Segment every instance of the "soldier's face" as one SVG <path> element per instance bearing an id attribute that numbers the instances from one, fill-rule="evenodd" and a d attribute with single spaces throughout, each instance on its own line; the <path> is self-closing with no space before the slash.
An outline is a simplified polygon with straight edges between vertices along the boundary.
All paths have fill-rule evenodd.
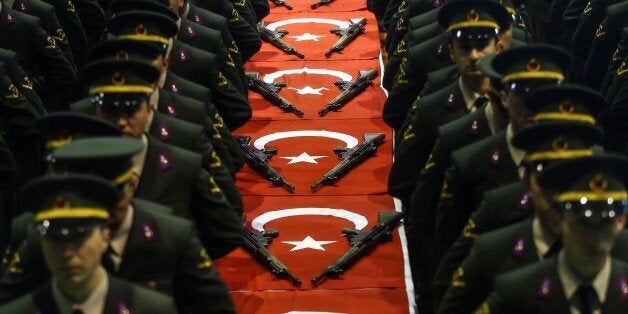
<path id="1" fill-rule="evenodd" d="M 57 279 L 59 285 L 63 290 L 74 289 L 84 289 L 90 285 L 94 279 L 94 274 L 101 264 L 102 255 L 106 250 L 108 246 L 110 233 L 109 229 L 101 227 L 95 227 L 91 234 L 86 237 L 80 239 L 66 240 L 53 239 L 45 237 L 42 238 L 42 249 L 46 263 L 51 272 Z"/>
<path id="2" fill-rule="evenodd" d="M 562 217 L 561 228 L 563 243 L 569 255 L 575 258 L 581 263 L 591 262 L 610 253 L 616 238 L 623 228 L 625 221 L 625 215 L 621 214 L 617 217 L 613 219 L 606 218 L 596 215 L 586 218 L 580 213 L 565 210 Z"/>
<path id="3" fill-rule="evenodd" d="M 109 111 L 101 106 L 94 106 L 93 113 L 98 116 L 118 125 L 125 137 L 137 138 L 141 138 L 145 131 L 149 122 L 149 118 L 152 112 L 152 107 L 148 105 L 148 101 L 144 100 L 140 105 L 133 106 L 132 110 L 121 110 L 117 111 L 109 110 Z"/>
<path id="4" fill-rule="evenodd" d="M 519 93 L 514 91 L 502 91 L 502 102 L 508 112 L 510 122 L 515 130 L 519 130 L 529 122 L 526 119 L 527 112 L 523 101 L 525 95 Z"/>
<path id="5" fill-rule="evenodd" d="M 495 53 L 497 49 L 496 41 L 493 37 L 485 39 L 467 40 L 452 40 L 450 50 L 450 56 L 452 60 L 456 65 L 459 73 L 462 76 L 484 77 L 479 67 L 479 60 L 486 55 Z"/>
<path id="6" fill-rule="evenodd" d="M 499 33 L 499 39 L 497 45 L 497 51 L 501 52 L 510 48 L 512 41 L 513 33 L 513 29 L 512 24 L 509 29 Z"/>
<path id="7" fill-rule="evenodd" d="M 541 223 L 546 229 L 556 236 L 560 236 L 560 217 L 557 212 L 553 209 L 551 195 L 543 190 L 537 181 L 537 172 L 532 172 L 524 178 L 524 183 L 532 201 L 536 215 L 538 216 Z"/>

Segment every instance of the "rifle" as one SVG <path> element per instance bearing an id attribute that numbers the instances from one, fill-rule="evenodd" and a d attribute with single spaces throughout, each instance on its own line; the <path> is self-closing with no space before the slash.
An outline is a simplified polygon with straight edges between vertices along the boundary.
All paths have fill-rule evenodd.
<path id="1" fill-rule="evenodd" d="M 250 146 L 251 136 L 237 136 L 235 136 L 240 146 L 244 153 L 245 160 L 253 170 L 257 172 L 266 179 L 276 186 L 283 186 L 290 192 L 294 192 L 295 187 L 291 184 L 280 174 L 267 163 L 268 159 L 277 153 L 277 148 L 267 148 L 260 150 Z"/>
<path id="2" fill-rule="evenodd" d="M 263 22 L 259 22 L 257 26 L 258 26 L 258 30 L 262 39 L 267 42 L 278 48 L 284 52 L 288 54 L 292 54 L 302 59 L 304 58 L 304 55 L 291 46 L 281 38 L 289 32 L 285 30 L 280 30 L 274 31 L 269 29 L 264 26 Z"/>
<path id="3" fill-rule="evenodd" d="M 289 10 L 291 10 L 294 8 L 289 4 L 287 3 L 283 0 L 271 0 L 271 2 L 277 6 L 281 6 L 285 7 Z"/>
<path id="4" fill-rule="evenodd" d="M 378 75 L 378 70 L 367 69 L 365 70 L 358 70 L 359 75 L 357 79 L 349 81 L 344 81 L 340 80 L 333 83 L 343 91 L 333 99 L 322 109 L 318 112 L 318 116 L 322 117 L 330 111 L 336 111 L 344 106 L 350 100 L 362 92 L 371 84 L 373 79 Z"/>
<path id="5" fill-rule="evenodd" d="M 318 0 L 318 1 L 310 6 L 312 8 L 310 9 L 315 9 L 321 6 L 329 4 L 336 0 Z"/>
<path id="6" fill-rule="evenodd" d="M 243 226 L 243 233 L 244 243 L 243 248 L 252 255 L 255 259 L 272 273 L 276 278 L 286 278 L 295 286 L 300 287 L 302 283 L 297 277 L 293 275 L 283 263 L 266 248 L 272 241 L 272 239 L 278 236 L 278 232 L 274 230 L 270 230 L 263 232 L 252 231 L 245 226 Z"/>
<path id="7" fill-rule="evenodd" d="M 282 111 L 287 112 L 291 112 L 299 117 L 303 117 L 304 113 L 300 110 L 294 105 L 284 98 L 279 95 L 278 92 L 287 85 L 283 82 L 271 83 L 267 83 L 261 80 L 259 72 L 246 72 L 245 75 L 247 79 L 249 88 L 253 91 L 263 96 L 263 98 L 269 101 L 274 105 L 279 107 Z"/>
<path id="8" fill-rule="evenodd" d="M 364 142 L 356 147 L 350 149 L 339 147 L 334 148 L 333 151 L 343 160 L 328 172 L 320 179 L 311 186 L 311 190 L 313 191 L 317 190 L 320 186 L 333 184 L 339 180 L 341 176 L 342 176 L 358 165 L 368 157 L 376 153 L 377 147 L 383 143 L 385 136 L 383 133 L 367 133 L 363 135 Z"/>
<path id="9" fill-rule="evenodd" d="M 342 231 L 343 234 L 351 244 L 351 248 L 330 265 L 325 268 L 322 272 L 311 280 L 313 286 L 318 285 L 324 278 L 332 276 L 337 278 L 342 276 L 348 267 L 355 263 L 378 244 L 383 242 L 392 240 L 392 232 L 400 225 L 403 214 L 402 212 L 388 211 L 382 211 L 378 213 L 378 224 L 368 231 L 363 231 L 350 228 L 343 228 Z"/>
<path id="10" fill-rule="evenodd" d="M 340 36 L 339 40 L 324 54 L 328 58 L 335 52 L 339 52 L 343 50 L 347 45 L 365 31 L 366 18 L 361 18 L 359 19 L 352 19 L 349 21 L 350 25 L 346 28 L 338 28 L 330 30 L 330 32 Z"/>

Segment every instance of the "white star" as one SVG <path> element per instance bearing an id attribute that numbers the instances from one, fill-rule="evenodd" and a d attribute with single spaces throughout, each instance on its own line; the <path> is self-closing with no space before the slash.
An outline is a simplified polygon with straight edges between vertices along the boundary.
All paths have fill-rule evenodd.
<path id="1" fill-rule="evenodd" d="M 305 152 L 304 152 L 298 156 L 292 156 L 280 157 L 278 158 L 289 159 L 291 160 L 286 164 L 292 164 L 302 162 L 310 163 L 314 164 L 318 164 L 319 163 L 315 160 L 320 158 L 329 157 L 327 156 L 311 156 Z"/>
<path id="2" fill-rule="evenodd" d="M 329 89 L 324 87 L 318 88 L 313 88 L 309 86 L 306 86 L 300 89 L 292 87 L 288 87 L 288 89 L 294 90 L 298 93 L 296 94 L 305 95 L 309 95 L 307 94 L 316 95 L 324 95 L 320 92 L 323 90 L 329 90 Z"/>
<path id="3" fill-rule="evenodd" d="M 309 33 L 304 33 L 304 34 L 296 36 L 287 36 L 295 39 L 296 42 L 303 41 L 319 41 L 318 38 L 325 37 L 325 36 L 318 35 L 314 35 Z"/>
<path id="4" fill-rule="evenodd" d="M 325 250 L 322 245 L 331 244 L 331 243 L 335 243 L 337 241 L 317 241 L 308 235 L 304 240 L 300 241 L 282 241 L 282 242 L 287 244 L 294 245 L 294 247 L 289 251 L 295 251 L 309 248 L 312 249 L 318 250 L 325 251 Z"/>

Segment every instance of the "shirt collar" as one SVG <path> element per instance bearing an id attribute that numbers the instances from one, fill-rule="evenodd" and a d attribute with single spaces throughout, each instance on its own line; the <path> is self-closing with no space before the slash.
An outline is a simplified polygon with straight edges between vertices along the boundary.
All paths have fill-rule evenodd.
<path id="1" fill-rule="evenodd" d="M 134 208 L 130 203 L 128 206 L 127 212 L 122 222 L 119 227 L 113 235 L 111 242 L 111 246 L 117 255 L 116 257 L 121 261 L 126 245 L 129 235 L 132 223 L 134 212 Z M 119 263 L 114 258 L 114 262 L 119 265 Z"/>
<path id="2" fill-rule="evenodd" d="M 460 88 L 463 99 L 465 103 L 466 107 L 469 111 L 475 111 L 476 109 L 474 106 L 475 101 L 480 97 L 483 95 L 478 94 L 472 90 L 463 82 L 462 77 L 460 77 L 458 81 L 459 88 Z"/>
<path id="3" fill-rule="evenodd" d="M 535 216 L 532 222 L 532 231 L 534 243 L 537 251 L 537 254 L 540 260 L 543 260 L 545 255 L 547 254 L 551 247 L 557 240 L 555 236 L 550 233 L 547 229 L 543 227 L 538 216 Z"/>
<path id="4" fill-rule="evenodd" d="M 5 0 L 1 2 L 4 2 L 4 5 L 7 5 L 8 8 L 12 8 L 14 4 L 15 0 Z M 0 8 L 1 10 L 1 5 Z"/>
<path id="5" fill-rule="evenodd" d="M 511 156 L 515 165 L 515 166 L 519 166 L 523 159 L 526 153 L 525 151 L 517 148 L 512 145 L 512 140 L 514 135 L 514 131 L 512 129 L 512 124 L 508 124 L 506 132 L 507 142 L 508 149 Z"/>
<path id="6" fill-rule="evenodd" d="M 60 289 L 57 284 L 57 280 L 53 276 L 52 283 L 52 293 L 58 309 L 60 313 L 70 313 L 74 310 L 79 309 L 84 313 L 104 313 L 105 301 L 109 287 L 109 278 L 104 268 L 101 265 L 96 271 L 101 273 L 102 279 L 84 302 L 80 304 L 76 304 L 67 297 Z"/>
<path id="7" fill-rule="evenodd" d="M 580 278 L 569 269 L 564 259 L 564 250 L 560 251 L 558 259 L 558 274 L 567 300 L 571 300 L 579 286 L 585 283 Z M 611 274 L 611 258 L 607 256 L 606 262 L 590 284 L 595 291 L 601 304 L 604 304 L 606 297 Z"/>
<path id="8" fill-rule="evenodd" d="M 190 6 L 188 2 L 186 2 L 183 8 L 183 12 L 182 12 L 181 16 L 187 18 L 188 14 L 189 16 Z"/>
<path id="9" fill-rule="evenodd" d="M 494 120 L 494 111 L 492 102 L 489 99 L 489 102 L 485 107 L 484 111 L 487 121 L 488 126 L 491 132 L 491 134 L 495 134 L 498 130 Z"/>
<path id="10" fill-rule="evenodd" d="M 144 166 L 147 153 L 148 145 L 147 136 L 144 134 L 141 139 L 143 144 L 143 148 L 142 151 L 135 155 L 132 159 L 133 163 L 134 173 L 138 175 L 141 178 Z"/>

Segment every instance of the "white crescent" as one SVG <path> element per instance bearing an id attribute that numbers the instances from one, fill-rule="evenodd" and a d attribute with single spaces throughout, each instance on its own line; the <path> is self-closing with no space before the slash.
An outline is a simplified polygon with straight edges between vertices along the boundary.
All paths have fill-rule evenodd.
<path id="1" fill-rule="evenodd" d="M 350 135 L 344 133 L 328 131 L 324 130 L 299 130 L 297 131 L 289 131 L 272 133 L 261 137 L 254 141 L 254 146 L 258 149 L 264 149 L 267 143 L 281 139 L 299 137 L 323 137 L 335 139 L 345 142 L 348 148 L 352 148 L 358 145 L 359 141 L 358 139 Z"/>
<path id="2" fill-rule="evenodd" d="M 285 75 L 302 74 L 307 73 L 305 74 L 324 75 L 333 76 L 338 78 L 344 81 L 350 81 L 353 79 L 352 75 L 342 71 L 326 69 L 311 69 L 307 67 L 296 69 L 288 69 L 282 70 L 264 75 L 263 81 L 267 83 L 273 83 L 278 78 Z"/>
<path id="3" fill-rule="evenodd" d="M 253 228 L 261 232 L 265 231 L 264 226 L 268 223 L 278 219 L 297 216 L 331 216 L 345 219 L 352 222 L 356 229 L 360 230 L 368 225 L 368 221 L 365 216 L 343 209 L 308 207 L 307 207 L 302 208 L 294 208 L 271 211 L 264 213 L 252 220 L 251 225 Z"/>
<path id="4" fill-rule="evenodd" d="M 294 19 L 288 19 L 275 22 L 266 25 L 267 28 L 274 31 L 278 28 L 284 26 L 293 24 L 316 23 L 325 24 L 329 24 L 334 25 L 340 28 L 346 28 L 350 26 L 350 22 L 335 19 L 319 18 L 296 18 Z"/>

